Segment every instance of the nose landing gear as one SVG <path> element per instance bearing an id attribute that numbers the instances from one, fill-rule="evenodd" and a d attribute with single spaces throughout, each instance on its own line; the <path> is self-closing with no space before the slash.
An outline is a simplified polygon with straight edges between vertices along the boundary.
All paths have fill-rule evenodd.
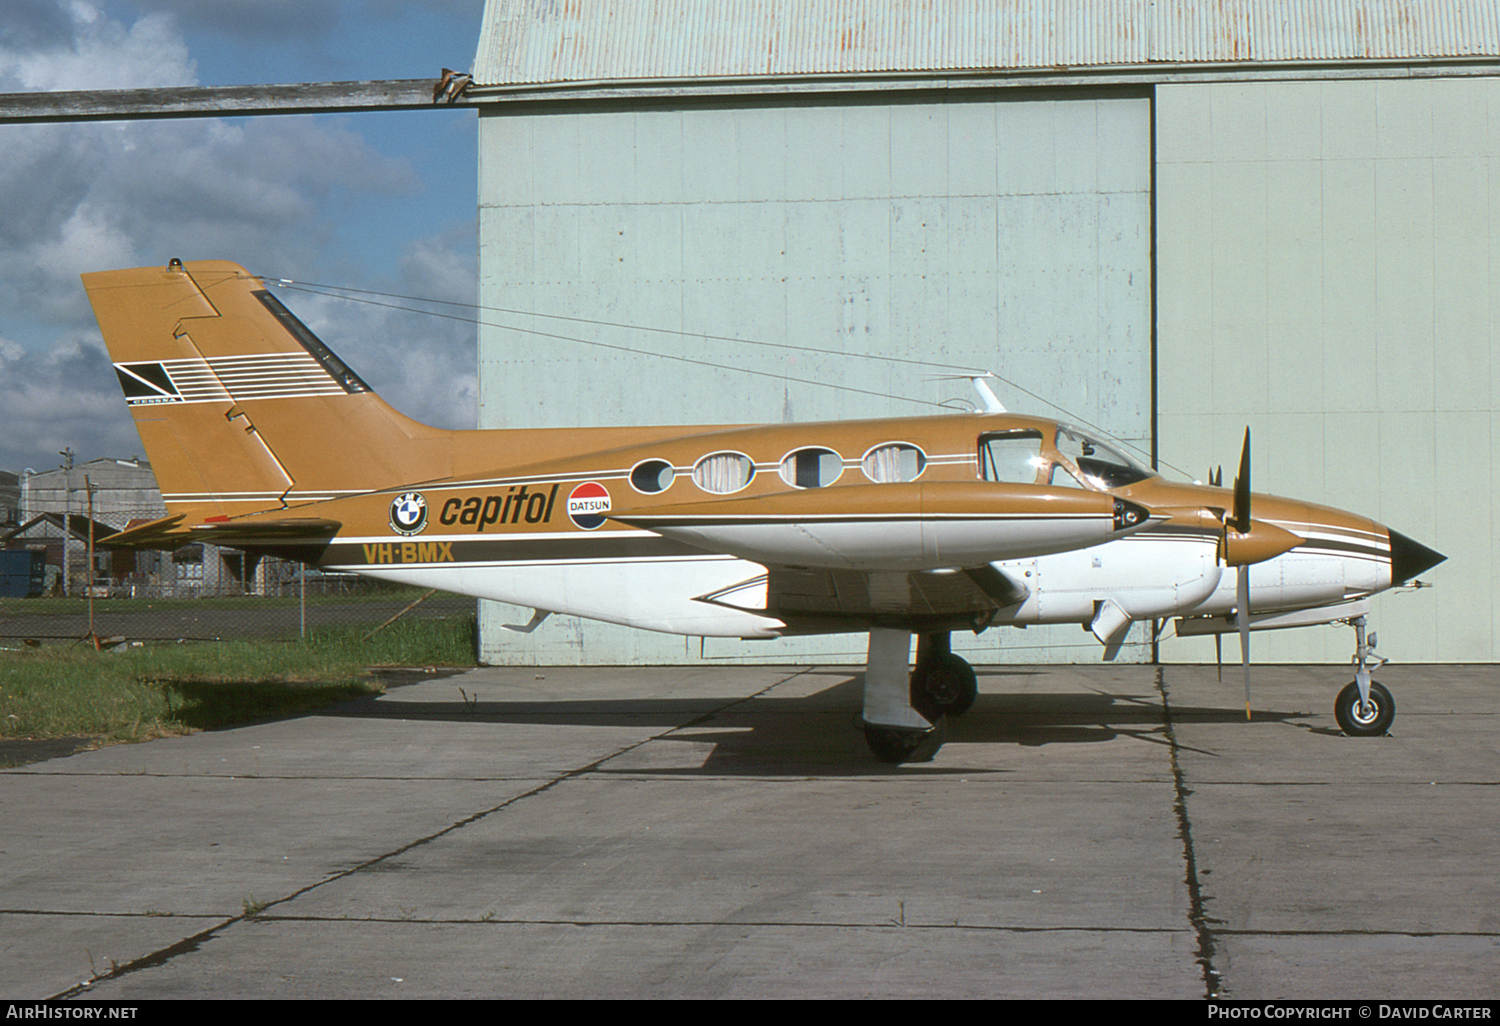
<path id="1" fill-rule="evenodd" d="M 1355 679 L 1341 690 L 1335 701 L 1335 717 L 1341 729 L 1349 737 L 1383 736 L 1388 733 L 1395 714 L 1395 703 L 1389 691 L 1379 683 L 1371 679 L 1370 672 L 1385 664 L 1386 660 L 1375 655 L 1376 635 L 1372 632 L 1366 637 L 1366 616 L 1360 615 L 1347 621 L 1356 631 L 1356 649 L 1353 661 L 1356 667 Z"/>
<path id="2" fill-rule="evenodd" d="M 1347 736 L 1380 736 L 1387 733 L 1394 717 L 1394 702 L 1388 690 L 1378 682 L 1370 681 L 1368 699 L 1362 698 L 1357 682 L 1351 682 L 1340 691 L 1335 703 L 1335 717 L 1340 727 Z"/>

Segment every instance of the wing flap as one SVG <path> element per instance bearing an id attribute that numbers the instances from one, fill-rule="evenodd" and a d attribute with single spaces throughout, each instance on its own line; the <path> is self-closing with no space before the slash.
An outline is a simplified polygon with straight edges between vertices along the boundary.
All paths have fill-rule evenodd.
<path id="1" fill-rule="evenodd" d="M 1024 602 L 1030 593 L 1025 585 L 991 565 L 965 569 L 909 572 L 844 570 L 801 567 L 770 567 L 767 573 L 699 598 L 703 601 L 761 612 L 783 619 L 793 633 L 801 628 L 840 622 L 849 630 L 862 629 L 872 623 L 926 625 L 943 622 L 977 630 L 989 625 L 999 610 Z"/>

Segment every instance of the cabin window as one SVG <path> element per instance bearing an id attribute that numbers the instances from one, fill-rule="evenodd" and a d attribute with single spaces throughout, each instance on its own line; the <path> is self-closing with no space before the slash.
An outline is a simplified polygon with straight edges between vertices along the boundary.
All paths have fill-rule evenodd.
<path id="1" fill-rule="evenodd" d="M 982 435 L 979 440 L 980 477 L 988 481 L 1035 484 L 1046 469 L 1047 461 L 1041 456 L 1042 436 L 1040 431 L 1028 430 Z"/>
<path id="2" fill-rule="evenodd" d="M 639 492 L 650 494 L 659 493 L 666 490 L 674 479 L 675 473 L 671 464 L 661 460 L 648 460 L 636 465 L 632 470 L 630 476 L 631 485 Z"/>
<path id="3" fill-rule="evenodd" d="M 782 479 L 788 484 L 797 488 L 814 488 L 827 486 L 838 480 L 843 471 L 843 459 L 838 453 L 822 448 L 805 448 L 790 453 L 781 462 L 779 470 Z"/>
<path id="4" fill-rule="evenodd" d="M 876 483 L 893 483 L 915 480 L 925 468 L 926 455 L 914 445 L 903 443 L 889 443 L 872 449 L 863 457 L 862 468 L 867 478 Z"/>
<path id="5" fill-rule="evenodd" d="M 1073 461 L 1089 486 L 1103 490 L 1124 487 L 1153 476 L 1152 471 L 1146 469 L 1113 447 L 1081 433 L 1075 428 L 1060 425 L 1055 443 L 1059 452 Z"/>
<path id="6" fill-rule="evenodd" d="M 1051 469 L 1048 483 L 1054 487 L 1083 488 L 1082 484 L 1063 464 L 1053 463 Z"/>
<path id="7" fill-rule="evenodd" d="M 741 453 L 733 452 L 719 452 L 704 457 L 695 465 L 693 473 L 694 483 L 702 490 L 716 494 L 726 494 L 738 491 L 749 484 L 754 474 L 754 465 L 750 458 Z"/>

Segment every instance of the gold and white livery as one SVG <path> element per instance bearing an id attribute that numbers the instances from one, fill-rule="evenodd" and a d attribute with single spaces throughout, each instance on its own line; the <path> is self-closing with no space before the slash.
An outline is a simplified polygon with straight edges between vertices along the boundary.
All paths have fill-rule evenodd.
<path id="1" fill-rule="evenodd" d="M 1177 617 L 1184 633 L 1352 620 L 1359 627 L 1360 675 L 1339 699 L 1340 722 L 1348 733 L 1384 733 L 1393 707 L 1387 692 L 1368 678 L 1362 616 L 1368 596 L 1411 579 L 1444 557 L 1369 519 L 1308 503 L 1248 493 L 1248 460 L 1235 490 L 1169 483 L 1103 441 L 1059 422 L 998 412 L 811 424 L 454 431 L 421 425 L 392 409 L 277 299 L 262 281 L 232 262 L 174 260 L 167 266 L 84 274 L 83 280 L 168 507 L 168 516 L 119 535 L 119 543 L 167 549 L 200 539 L 308 564 L 512 603 L 555 612 L 684 635 L 768 638 L 793 634 L 869 632 L 863 716 L 870 746 L 887 761 L 926 757 L 940 742 L 942 717 L 965 712 L 977 694 L 974 673 L 948 646 L 949 632 L 1009 625 L 1079 622 L 1114 654 L 1132 621 Z M 915 670 L 908 674 L 912 634 L 920 636 Z"/>

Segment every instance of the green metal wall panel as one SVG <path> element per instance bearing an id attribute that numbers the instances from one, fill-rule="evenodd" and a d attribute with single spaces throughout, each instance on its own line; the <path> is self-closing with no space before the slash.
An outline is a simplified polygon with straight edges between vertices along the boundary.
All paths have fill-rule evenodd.
<path id="1" fill-rule="evenodd" d="M 945 399 L 972 397 L 968 382 L 935 380 L 911 367 L 841 354 L 876 353 L 991 369 L 1119 437 L 1148 443 L 1150 315 L 1150 104 L 1143 96 L 890 104 L 595 111 L 481 117 L 481 301 L 489 307 L 579 318 L 564 320 L 490 311 L 480 337 L 481 427 L 774 422 L 923 414 Z M 492 663 L 660 663 L 700 657 L 699 640 L 645 635 L 596 624 L 550 620 L 530 636 L 506 632 L 498 624 L 526 622 L 530 613 L 485 603 L 482 652 Z M 1093 660 L 1099 652 L 1091 637 L 1073 629 L 990 632 L 972 641 L 987 659 Z M 768 643 L 707 642 L 703 656 L 762 660 L 815 652 L 863 659 L 864 640 L 857 636 Z M 752 370 L 766 377 L 603 348 L 626 347 Z M 1003 384 L 1000 397 L 1017 412 L 1056 413 Z M 819 347 L 820 355 L 739 345 L 714 336 Z"/>
<path id="2" fill-rule="evenodd" d="M 1161 449 L 1166 458 L 1201 476 L 1211 464 L 1234 465 L 1245 426 L 1253 428 L 1255 489 L 1359 511 L 1449 556 L 1425 577 L 1434 588 L 1378 595 L 1371 618 L 1384 655 L 1404 661 L 1465 662 L 1497 659 L 1495 452 L 1500 356 L 1500 260 L 1500 79 L 1431 79 L 1381 81 L 1245 83 L 1158 87 L 1158 260 Z M 1353 649 L 1352 631 L 1321 626 L 1254 637 L 1255 658 L 1283 662 L 1348 662 Z M 1213 660 L 1211 641 L 1188 639 L 1163 643 L 1162 659 Z"/>

